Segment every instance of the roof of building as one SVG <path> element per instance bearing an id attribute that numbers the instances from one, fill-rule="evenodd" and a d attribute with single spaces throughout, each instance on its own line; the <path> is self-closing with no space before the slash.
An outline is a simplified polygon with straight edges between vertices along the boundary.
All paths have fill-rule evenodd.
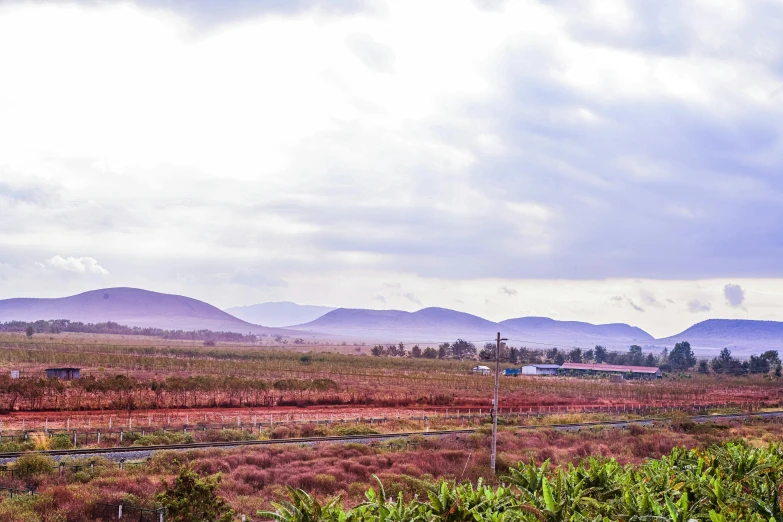
<path id="1" fill-rule="evenodd" d="M 476 366 L 472 369 L 475 370 L 490 370 L 490 368 L 486 366 Z"/>
<path id="2" fill-rule="evenodd" d="M 659 367 L 636 366 L 620 365 L 615 365 L 599 363 L 598 364 L 582 363 L 571 363 L 569 362 L 562 365 L 560 369 L 567 370 L 589 370 L 613 372 L 626 372 L 651 374 L 659 372 Z"/>
<path id="3" fill-rule="evenodd" d="M 527 364 L 523 366 L 530 367 L 534 367 L 540 369 L 557 369 L 561 368 L 561 366 L 556 364 Z"/>

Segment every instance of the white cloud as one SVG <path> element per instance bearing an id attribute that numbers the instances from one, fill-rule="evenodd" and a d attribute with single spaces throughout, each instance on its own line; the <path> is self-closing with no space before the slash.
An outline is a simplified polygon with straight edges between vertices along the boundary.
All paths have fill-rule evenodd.
<path id="1" fill-rule="evenodd" d="M 59 255 L 55 256 L 47 260 L 41 265 L 55 270 L 69 272 L 104 275 L 108 275 L 110 273 L 103 267 L 92 257 L 69 257 L 65 258 Z"/>
<path id="2" fill-rule="evenodd" d="M 726 284 L 723 290 L 724 296 L 728 305 L 734 308 L 742 308 L 745 300 L 745 293 L 741 286 L 736 284 Z"/>
<path id="3" fill-rule="evenodd" d="M 693 299 L 688 302 L 688 308 L 691 313 L 696 313 L 709 312 L 712 308 L 711 303 L 707 302 L 703 302 L 697 299 Z"/>

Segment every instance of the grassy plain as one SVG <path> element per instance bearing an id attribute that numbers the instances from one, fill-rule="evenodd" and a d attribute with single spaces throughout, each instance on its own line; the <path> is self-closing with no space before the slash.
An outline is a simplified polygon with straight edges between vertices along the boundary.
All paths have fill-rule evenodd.
<path id="1" fill-rule="evenodd" d="M 439 479 L 475 481 L 488 476 L 489 442 L 486 424 L 494 378 L 470 374 L 474 361 L 436 360 L 369 356 L 361 346 L 289 346 L 229 345 L 205 346 L 194 342 L 119 336 L 61 335 L 33 337 L 0 334 L 0 419 L 5 429 L 87 430 L 134 426 L 137 433 L 126 433 L 122 444 L 154 444 L 195 440 L 229 440 L 419 430 L 483 426 L 476 435 L 406 440 L 376 446 L 351 444 L 298 447 L 282 446 L 157 453 L 148 464 L 120 469 L 102 460 L 60 473 L 42 473 L 23 478 L 0 474 L 1 487 L 37 487 L 38 495 L 0 502 L 0 520 L 85 521 L 94 503 L 124 500 L 127 504 L 154 507 L 157 496 L 185 463 L 202 474 L 223 473 L 219 492 L 238 513 L 250 517 L 284 495 L 286 485 L 303 488 L 320 500 L 339 494 L 346 506 L 358 504 L 377 474 L 391 496 L 401 492 L 408 499 L 432 490 Z M 640 414 L 688 410 L 700 405 L 731 412 L 780 407 L 781 381 L 771 376 L 722 377 L 682 373 L 668 375 L 661 381 L 612 383 L 607 380 L 557 377 L 501 377 L 501 410 L 513 425 L 632 418 Z M 680 417 L 670 427 L 634 428 L 624 431 L 596 429 L 567 433 L 545 428 L 523 431 L 509 425 L 501 429 L 498 460 L 501 473 L 528 459 L 560 466 L 590 456 L 607 456 L 632 465 L 668 453 L 674 446 L 699 447 L 737 439 L 756 445 L 783 440 L 783 428 L 777 424 L 759 422 L 749 425 L 695 425 Z M 59 366 L 81 367 L 83 379 L 65 382 L 43 379 L 43 368 Z M 161 433 L 155 426 L 181 429 L 201 423 L 238 424 L 219 430 Z M 38 434 L 26 443 L 25 450 L 53 444 Z M 373 417 L 383 422 L 335 422 L 341 418 Z M 101 445 L 119 444 L 116 435 L 106 434 Z M 9 379 L 9 370 L 21 370 L 23 379 Z M 508 416 L 522 412 L 545 416 Z M 68 445 L 62 436 L 55 443 Z"/>

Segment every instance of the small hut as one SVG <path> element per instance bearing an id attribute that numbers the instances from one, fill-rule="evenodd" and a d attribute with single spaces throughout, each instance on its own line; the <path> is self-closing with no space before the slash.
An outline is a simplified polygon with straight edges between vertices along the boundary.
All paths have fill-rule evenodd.
<path id="1" fill-rule="evenodd" d="M 45 370 L 47 378 L 52 379 L 66 380 L 79 379 L 80 377 L 80 368 L 50 368 Z"/>

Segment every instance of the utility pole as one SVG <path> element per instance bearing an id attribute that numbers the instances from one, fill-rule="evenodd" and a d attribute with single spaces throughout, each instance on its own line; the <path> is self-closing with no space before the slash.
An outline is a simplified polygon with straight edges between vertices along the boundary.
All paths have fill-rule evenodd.
<path id="1" fill-rule="evenodd" d="M 508 339 L 501 338 L 500 332 L 497 333 L 495 358 L 496 360 L 493 410 L 492 408 L 493 416 L 492 439 L 491 444 L 491 459 L 490 463 L 491 471 L 494 476 L 496 472 L 497 432 L 497 426 L 499 398 L 499 356 L 501 344 L 502 341 L 506 341 Z"/>

